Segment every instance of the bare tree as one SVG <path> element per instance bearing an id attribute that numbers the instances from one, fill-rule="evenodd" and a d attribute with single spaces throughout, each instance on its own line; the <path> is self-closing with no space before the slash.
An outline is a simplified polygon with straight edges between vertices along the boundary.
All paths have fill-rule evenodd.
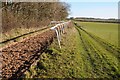
<path id="1" fill-rule="evenodd" d="M 62 20 L 68 16 L 69 14 L 69 10 L 70 6 L 66 3 L 61 2 L 57 1 L 59 2 L 13 2 L 10 4 L 5 4 L 5 2 L 2 3 L 2 7 L 4 7 L 2 13 L 3 14 L 2 19 L 3 17 L 2 21 L 3 25 L 2 24 L 3 31 L 5 30 L 7 31 L 15 28 L 22 27 L 28 28 L 33 27 L 39 27 L 44 26 L 49 24 L 51 20 Z"/>

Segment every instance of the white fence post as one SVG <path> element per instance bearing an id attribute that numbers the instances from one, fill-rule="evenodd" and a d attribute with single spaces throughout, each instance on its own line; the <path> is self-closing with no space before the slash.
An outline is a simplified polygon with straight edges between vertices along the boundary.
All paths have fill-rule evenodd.
<path id="1" fill-rule="evenodd" d="M 60 38 L 58 31 L 56 28 L 56 26 L 55 26 L 51 28 L 51 30 L 55 30 L 57 37 L 58 43 L 61 50 Z"/>
<path id="2" fill-rule="evenodd" d="M 64 33 L 64 28 L 69 26 L 70 21 L 68 22 L 66 22 L 58 24 L 55 26 L 49 29 L 54 30 L 55 30 L 57 37 L 58 43 L 61 50 L 61 43 L 60 45 L 61 38 L 61 34 Z"/>
<path id="3" fill-rule="evenodd" d="M 58 29 L 55 29 L 57 35 L 58 43 L 61 50 L 60 38 L 60 36 L 57 30 Z"/>

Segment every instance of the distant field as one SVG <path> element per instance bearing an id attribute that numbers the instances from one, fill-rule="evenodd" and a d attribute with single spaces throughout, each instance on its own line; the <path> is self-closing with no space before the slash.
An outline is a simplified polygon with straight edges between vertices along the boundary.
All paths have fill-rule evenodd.
<path id="1" fill-rule="evenodd" d="M 78 22 L 80 26 L 81 25 L 84 27 L 82 28 L 89 32 L 94 34 L 95 35 L 100 37 L 110 43 L 116 46 L 118 46 L 118 24 L 112 23 L 104 23 L 90 22 Z"/>
<path id="2" fill-rule="evenodd" d="M 34 65 L 30 67 L 29 71 L 26 71 L 25 76 L 27 78 L 104 78 L 108 78 L 117 80 L 120 74 L 120 69 L 119 65 L 120 59 L 119 52 L 120 54 L 120 49 L 119 49 L 113 45 L 110 44 L 105 41 L 99 37 L 100 33 L 96 31 L 96 35 L 93 34 L 94 30 L 94 27 L 90 28 L 88 27 L 84 27 L 84 29 L 82 28 L 76 24 L 76 26 L 71 26 L 73 27 L 66 30 L 65 29 L 66 33 L 61 35 L 61 49 L 59 48 L 57 40 L 55 39 L 51 46 L 50 45 L 47 51 L 45 52 L 40 56 L 40 60 Z M 95 26 L 96 30 L 100 30 L 99 29 L 99 28 L 97 29 Z M 105 32 L 103 28 L 104 34 L 105 34 Z M 84 25 L 86 24 L 84 23 L 83 23 Z M 105 38 L 107 36 L 106 34 Z M 95 23 L 90 23 L 93 24 Z M 107 27 L 106 30 L 107 32 Z M 103 31 L 101 30 L 99 31 Z M 90 32 L 91 30 L 91 34 Z M 85 29 L 86 28 L 86 31 Z M 96 36 L 97 35 L 99 36 Z"/>

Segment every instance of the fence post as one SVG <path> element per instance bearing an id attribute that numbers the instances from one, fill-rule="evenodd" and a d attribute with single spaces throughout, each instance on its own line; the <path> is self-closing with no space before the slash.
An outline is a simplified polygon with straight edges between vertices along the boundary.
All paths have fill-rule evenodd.
<path id="1" fill-rule="evenodd" d="M 60 38 L 60 36 L 58 30 L 57 31 L 56 27 L 52 27 L 51 30 L 55 30 L 57 37 L 58 43 L 61 50 Z"/>
<path id="2" fill-rule="evenodd" d="M 65 23 L 58 24 L 55 26 L 49 29 L 54 30 L 55 30 L 57 37 L 58 43 L 61 50 L 61 43 L 60 45 L 61 37 L 60 35 L 63 33 L 65 33 L 64 29 L 65 27 L 69 27 L 71 22 L 72 21 L 67 21 L 69 22 L 63 22 Z"/>

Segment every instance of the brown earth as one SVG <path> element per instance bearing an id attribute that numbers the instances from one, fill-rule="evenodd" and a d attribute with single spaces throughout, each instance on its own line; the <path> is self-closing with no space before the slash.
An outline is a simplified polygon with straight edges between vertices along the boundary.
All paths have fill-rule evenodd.
<path id="1" fill-rule="evenodd" d="M 24 73 L 28 68 L 29 70 L 30 65 L 40 56 L 37 55 L 40 55 L 52 42 L 54 37 L 56 36 L 55 31 L 49 30 L 33 37 L 28 38 L 20 42 L 17 42 L 17 43 L 7 47 L 3 48 L 1 52 L 2 52 L 2 56 L 1 54 L 0 57 L 3 57 L 1 58 L 2 60 L 2 78 L 16 78 L 22 75 L 22 73 Z"/>

